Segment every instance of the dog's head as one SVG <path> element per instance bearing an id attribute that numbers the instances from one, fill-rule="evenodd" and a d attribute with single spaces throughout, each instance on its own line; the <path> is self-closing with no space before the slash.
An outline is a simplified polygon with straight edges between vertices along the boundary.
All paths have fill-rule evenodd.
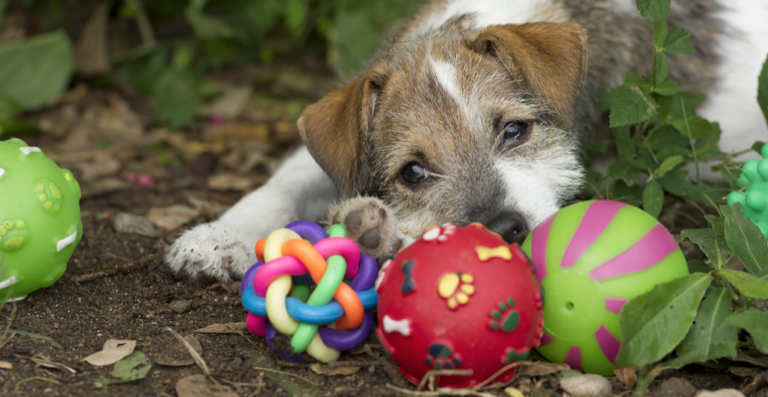
<path id="1" fill-rule="evenodd" d="M 563 200 L 573 195 L 581 183 L 582 171 L 577 158 L 578 142 L 574 129 L 576 105 L 586 73 L 586 31 L 576 23 L 539 23 L 493 26 L 478 30 L 460 28 L 461 20 L 409 40 L 391 43 L 378 61 L 355 81 L 331 93 L 305 110 L 298 122 L 303 140 L 318 163 L 332 178 L 344 197 L 360 193 L 378 195 L 396 212 L 403 233 L 416 239 L 427 226 L 449 222 L 460 225 L 479 221 L 509 241 L 520 241 L 528 231 L 559 208 Z"/>

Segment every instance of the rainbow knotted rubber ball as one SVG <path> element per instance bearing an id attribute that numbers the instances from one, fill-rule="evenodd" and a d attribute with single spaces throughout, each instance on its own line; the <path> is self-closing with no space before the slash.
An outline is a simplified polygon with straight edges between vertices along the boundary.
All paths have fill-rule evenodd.
<path id="1" fill-rule="evenodd" d="M 582 202 L 564 208 L 537 226 L 523 244 L 523 249 L 531 258 L 544 291 L 544 334 L 538 352 L 550 361 L 568 363 L 572 368 L 603 375 L 612 375 L 621 340 L 618 318 L 619 311 L 627 301 L 650 290 L 658 283 L 668 281 L 688 273 L 685 257 L 674 238 L 656 219 L 637 207 L 614 201 L 599 200 Z"/>

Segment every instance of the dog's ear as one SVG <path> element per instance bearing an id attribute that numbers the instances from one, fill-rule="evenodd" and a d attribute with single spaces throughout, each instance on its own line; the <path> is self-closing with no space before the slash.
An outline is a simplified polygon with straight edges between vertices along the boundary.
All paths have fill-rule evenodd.
<path id="1" fill-rule="evenodd" d="M 355 81 L 328 94 L 319 101 L 305 108 L 298 121 L 298 125 L 302 139 L 315 160 L 332 179 L 343 196 L 350 196 L 360 187 L 363 177 L 364 160 L 367 149 L 367 135 L 372 126 L 377 99 L 381 91 L 381 86 L 371 78 L 361 77 Z"/>
<path id="2" fill-rule="evenodd" d="M 495 56 L 508 68 L 515 78 L 521 79 L 524 86 L 545 99 L 553 112 L 554 121 L 562 128 L 568 129 L 573 126 L 575 115 L 575 106 L 586 78 L 587 64 L 587 30 L 576 22 L 566 23 L 529 23 L 517 25 L 503 25 L 491 26 L 480 31 L 469 43 L 472 49 L 481 53 Z"/>

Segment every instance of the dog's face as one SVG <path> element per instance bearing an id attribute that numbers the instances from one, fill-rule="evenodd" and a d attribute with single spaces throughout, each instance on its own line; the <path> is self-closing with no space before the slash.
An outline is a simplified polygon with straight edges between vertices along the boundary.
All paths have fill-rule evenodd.
<path id="1" fill-rule="evenodd" d="M 457 21 L 441 29 L 405 42 L 392 43 L 379 61 L 356 81 L 331 93 L 305 110 L 299 122 L 303 139 L 316 160 L 331 177 L 344 195 L 367 193 L 379 195 L 397 214 L 401 229 L 406 235 L 415 238 L 428 226 L 450 222 L 460 225 L 479 221 L 511 241 L 520 241 L 528 231 L 558 209 L 564 199 L 573 195 L 580 185 L 582 173 L 577 157 L 578 143 L 573 128 L 575 107 L 586 70 L 586 33 L 579 25 L 546 23 L 494 26 L 480 30 L 463 29 Z"/>

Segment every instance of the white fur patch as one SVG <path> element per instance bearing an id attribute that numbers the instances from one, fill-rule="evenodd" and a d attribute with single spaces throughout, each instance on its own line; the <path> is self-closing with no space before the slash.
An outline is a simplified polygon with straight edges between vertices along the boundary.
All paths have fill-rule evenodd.
<path id="1" fill-rule="evenodd" d="M 568 17 L 556 0 L 453 0 L 448 2 L 444 9 L 435 13 L 423 24 L 422 29 L 427 30 L 439 27 L 452 18 L 467 14 L 474 14 L 473 28 L 481 28 L 493 25 L 516 24 L 531 22 L 566 22 Z"/>
<path id="2" fill-rule="evenodd" d="M 499 158 L 495 163 L 495 167 L 504 181 L 508 196 L 505 203 L 508 208 L 514 208 L 522 214 L 530 231 L 558 209 L 563 195 L 574 190 L 579 186 L 583 176 L 582 169 L 575 154 L 560 149 L 545 153 L 537 154 L 538 160 L 525 159 L 510 157 Z"/>
<path id="3" fill-rule="evenodd" d="M 718 16 L 727 24 L 732 25 L 726 35 L 719 38 L 718 46 L 723 56 L 718 72 L 719 81 L 712 93 L 699 109 L 699 113 L 707 119 L 719 122 L 722 132 L 720 148 L 725 152 L 746 150 L 757 140 L 765 140 L 768 135 L 768 128 L 756 100 L 758 75 L 768 52 L 768 3 L 764 0 L 731 0 L 723 3 L 724 10 Z M 751 151 L 748 155 L 740 157 L 741 161 L 751 158 L 757 159 L 760 155 Z"/>
<path id="4" fill-rule="evenodd" d="M 329 176 L 323 172 L 304 146 L 282 165 L 264 186 L 246 196 L 230 209 L 217 221 L 207 224 L 200 225 L 182 235 L 173 245 L 166 259 L 172 270 L 196 276 L 202 273 L 224 281 L 229 280 L 230 272 L 241 276 L 256 260 L 254 249 L 256 242 L 274 230 L 300 219 L 314 220 L 320 218 L 326 211 L 331 202 L 338 198 L 338 193 Z"/>

